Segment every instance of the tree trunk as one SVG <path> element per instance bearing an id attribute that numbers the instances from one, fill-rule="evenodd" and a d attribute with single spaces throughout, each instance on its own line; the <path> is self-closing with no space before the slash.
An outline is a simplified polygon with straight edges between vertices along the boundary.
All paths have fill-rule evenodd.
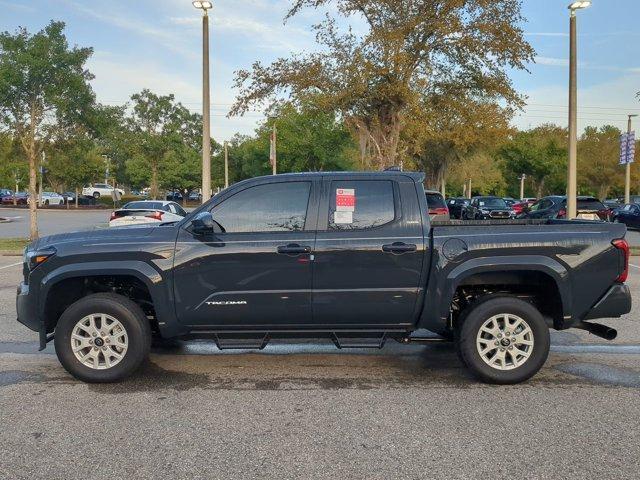
<path id="1" fill-rule="evenodd" d="M 158 166 L 156 162 L 152 162 L 151 166 L 152 174 L 151 176 L 150 193 L 153 200 L 157 200 L 158 193 Z"/>
<path id="2" fill-rule="evenodd" d="M 37 154 L 34 144 L 28 153 L 29 157 L 29 191 L 30 229 L 30 240 L 33 241 L 38 238 L 37 205 L 38 201 L 37 188 Z"/>
<path id="3" fill-rule="evenodd" d="M 79 190 L 76 186 L 75 191 L 75 208 L 78 209 L 79 201 L 78 197 L 79 195 Z"/>
<path id="4" fill-rule="evenodd" d="M 537 198 L 541 198 L 545 195 L 543 195 L 545 183 L 544 179 L 541 179 L 538 184 L 537 187 Z"/>

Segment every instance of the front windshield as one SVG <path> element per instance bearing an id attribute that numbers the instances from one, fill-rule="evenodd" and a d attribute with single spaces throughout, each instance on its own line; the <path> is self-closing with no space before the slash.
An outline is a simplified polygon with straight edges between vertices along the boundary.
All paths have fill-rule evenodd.
<path id="1" fill-rule="evenodd" d="M 507 206 L 504 200 L 500 198 L 483 198 L 479 199 L 479 205 L 482 209 L 484 207 L 493 208 L 507 208 Z"/>

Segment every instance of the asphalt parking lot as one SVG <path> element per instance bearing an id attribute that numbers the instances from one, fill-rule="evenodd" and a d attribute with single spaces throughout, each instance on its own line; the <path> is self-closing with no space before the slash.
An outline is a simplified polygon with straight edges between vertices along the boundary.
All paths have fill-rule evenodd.
<path id="1" fill-rule="evenodd" d="M 289 343 L 270 345 L 262 352 L 220 352 L 208 342 L 188 342 L 172 348 L 156 349 L 144 369 L 125 383 L 110 385 L 86 385 L 73 380 L 58 363 L 51 344 L 44 352 L 37 352 L 36 334 L 15 322 L 14 294 L 20 275 L 19 257 L 0 257 L 0 479 L 124 478 L 378 478 L 637 478 L 640 464 L 640 305 L 624 318 L 604 322 L 619 329 L 619 338 L 609 343 L 577 330 L 554 334 L 551 358 L 540 374 L 526 384 L 509 387 L 481 385 L 467 375 L 449 344 L 403 346 L 390 341 L 382 350 L 336 350 L 333 346 Z M 640 268 L 634 268 L 629 281 L 636 299 L 640 290 Z"/>

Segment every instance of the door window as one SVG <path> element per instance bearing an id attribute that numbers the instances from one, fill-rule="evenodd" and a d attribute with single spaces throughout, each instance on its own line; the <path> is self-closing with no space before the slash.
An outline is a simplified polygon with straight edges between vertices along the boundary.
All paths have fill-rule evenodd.
<path id="1" fill-rule="evenodd" d="M 311 186 L 311 182 L 286 182 L 260 185 L 248 188 L 239 192 L 226 200 L 212 210 L 213 219 L 222 226 L 227 233 L 268 232 L 283 232 L 300 231 L 304 229 Z"/>
<path id="2" fill-rule="evenodd" d="M 369 181 L 335 181 L 331 182 L 330 197 L 329 220 L 328 225 L 330 230 L 363 230 L 375 228 L 392 222 L 396 216 L 393 186 L 392 182 L 387 180 L 373 180 Z"/>

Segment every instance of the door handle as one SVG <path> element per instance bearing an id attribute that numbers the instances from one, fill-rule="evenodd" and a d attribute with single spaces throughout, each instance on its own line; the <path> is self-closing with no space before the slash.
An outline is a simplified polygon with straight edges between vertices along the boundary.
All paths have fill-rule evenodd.
<path id="1" fill-rule="evenodd" d="M 298 244 L 287 244 L 289 245 L 281 246 L 277 247 L 277 253 L 282 254 L 296 256 L 298 255 L 311 253 L 311 246 L 302 246 Z"/>
<path id="2" fill-rule="evenodd" d="M 411 252 L 415 252 L 417 250 L 417 246 L 414 244 L 407 244 L 403 242 L 395 242 L 391 244 L 387 244 L 382 246 L 382 250 L 387 253 L 400 254 Z"/>

